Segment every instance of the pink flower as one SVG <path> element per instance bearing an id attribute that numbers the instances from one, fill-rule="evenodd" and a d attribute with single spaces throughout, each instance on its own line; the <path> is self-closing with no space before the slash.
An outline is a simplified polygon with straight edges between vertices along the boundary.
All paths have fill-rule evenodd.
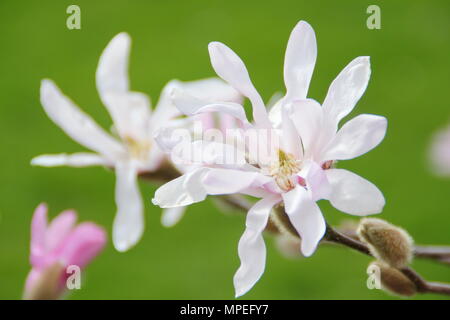
<path id="1" fill-rule="evenodd" d="M 107 239 L 105 231 L 99 226 L 90 222 L 86 222 L 76 225 L 77 213 L 72 210 L 62 211 L 49 225 L 47 222 L 47 206 L 41 203 L 36 209 L 32 218 L 31 233 L 30 261 L 32 268 L 26 281 L 24 298 L 29 299 L 58 299 L 65 291 L 66 280 L 71 273 L 67 273 L 68 266 L 76 266 L 82 269 L 93 259 L 99 254 L 104 247 Z"/>

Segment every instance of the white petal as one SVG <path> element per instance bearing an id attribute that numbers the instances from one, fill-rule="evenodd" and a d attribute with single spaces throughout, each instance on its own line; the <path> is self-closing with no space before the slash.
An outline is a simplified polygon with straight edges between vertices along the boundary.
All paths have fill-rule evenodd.
<path id="1" fill-rule="evenodd" d="M 323 115 L 322 108 L 319 103 L 311 99 L 304 100 L 300 100 L 293 102 L 290 108 L 291 118 L 301 138 L 305 157 L 313 157 L 321 147 L 321 142 L 320 138 L 321 134 L 321 130 L 323 127 Z"/>
<path id="2" fill-rule="evenodd" d="M 246 220 L 246 229 L 239 242 L 238 249 L 241 264 L 234 277 L 234 282 L 236 297 L 241 296 L 246 293 L 252 288 L 262 275 L 265 269 L 266 253 L 266 249 L 262 233 L 266 226 L 271 209 L 280 200 L 277 198 L 266 198 L 257 202 L 248 212 Z"/>
<path id="3" fill-rule="evenodd" d="M 261 97 L 251 82 L 248 72 L 242 60 L 227 46 L 219 42 L 211 42 L 208 47 L 211 61 L 213 68 L 220 77 L 245 96 L 249 98 L 252 104 L 254 121 L 259 125 L 265 127 L 270 125 L 264 103 Z"/>
<path id="4" fill-rule="evenodd" d="M 97 88 L 102 99 L 104 98 L 104 94 L 109 92 L 124 93 L 129 90 L 128 73 L 128 63 L 131 40 L 127 33 L 120 33 L 111 40 L 101 55 L 96 73 L 96 80 Z"/>
<path id="5" fill-rule="evenodd" d="M 104 94 L 103 100 L 109 111 L 114 122 L 115 127 L 121 138 L 126 141 L 132 139 L 137 142 L 148 141 L 150 138 L 150 128 L 151 114 L 150 101 L 147 95 L 137 92 L 129 92 L 121 93 L 109 92 Z"/>
<path id="6" fill-rule="evenodd" d="M 60 166 L 82 167 L 93 166 L 105 166 L 112 165 L 105 159 L 98 154 L 90 153 L 76 153 L 72 154 L 47 154 L 41 155 L 36 157 L 31 160 L 31 164 L 35 166 L 51 167 Z"/>
<path id="7" fill-rule="evenodd" d="M 196 165 L 219 166 L 235 168 L 239 168 L 245 165 L 246 163 L 245 153 L 236 148 L 235 146 L 224 143 L 215 142 L 213 141 L 197 140 L 193 142 L 183 143 L 178 144 L 172 149 L 171 158 L 172 162 L 178 165 Z"/>
<path id="8" fill-rule="evenodd" d="M 356 104 L 363 94 L 367 87 L 371 72 L 370 67 L 370 58 L 365 56 L 355 59 L 347 65 L 330 85 L 327 95 L 323 104 L 324 111 L 336 129 L 340 120 L 352 111 Z"/>
<path id="9" fill-rule="evenodd" d="M 303 157 L 303 150 L 302 141 L 298 131 L 290 115 L 291 111 L 290 111 L 288 106 L 284 105 L 282 109 L 282 113 L 281 132 L 282 130 L 281 139 L 281 145 L 284 151 L 294 155 L 296 159 L 301 160 Z"/>
<path id="10" fill-rule="evenodd" d="M 236 118 L 240 120 L 244 123 L 248 123 L 248 121 L 243 106 L 237 103 L 229 102 L 222 102 L 212 103 L 206 102 L 195 97 L 191 95 L 186 91 L 183 91 L 178 89 L 174 89 L 172 93 L 172 99 L 174 103 L 181 112 L 188 116 L 191 116 L 203 113 L 218 112 L 225 113 Z"/>
<path id="11" fill-rule="evenodd" d="M 168 208 L 164 209 L 162 214 L 161 221 L 162 225 L 166 227 L 171 227 L 178 223 L 184 215 L 186 209 L 187 208 L 182 206 L 180 207 Z"/>
<path id="12" fill-rule="evenodd" d="M 144 228 L 143 205 L 137 181 L 137 170 L 129 163 L 120 163 L 116 165 L 116 185 L 115 194 L 117 210 L 113 225 L 113 242 L 116 249 L 122 252 L 128 250 L 137 243 L 143 234 Z"/>
<path id="13" fill-rule="evenodd" d="M 361 216 L 378 213 L 381 212 L 385 204 L 385 200 L 383 195 L 379 189 L 375 185 L 361 177 L 349 171 L 342 169 L 330 169 L 325 171 L 332 188 L 329 200 L 334 207 L 339 210 L 351 214 Z"/>
<path id="14" fill-rule="evenodd" d="M 312 199 L 310 194 L 301 186 L 297 185 L 296 188 L 283 195 L 286 212 L 291 222 L 301 237 L 301 250 L 304 256 L 309 256 L 313 254 L 318 244 L 324 235 L 326 228 L 325 220 L 317 204 Z"/>
<path id="15" fill-rule="evenodd" d="M 213 195 L 238 193 L 248 188 L 256 188 L 261 187 L 265 184 L 271 182 L 273 179 L 258 172 L 252 172 L 228 169 L 211 169 L 205 176 L 204 181 L 203 179 L 204 186 L 208 194 Z"/>
<path id="16" fill-rule="evenodd" d="M 43 80 L 41 86 L 41 102 L 47 114 L 63 131 L 80 144 L 105 156 L 109 159 L 115 159 L 120 153 L 124 151 L 123 147 L 114 139 L 110 136 L 87 115 L 83 112 L 71 101 L 65 96 L 61 92 L 51 80 Z"/>
<path id="17" fill-rule="evenodd" d="M 429 154 L 432 166 L 432 170 L 437 174 L 446 176 L 450 175 L 450 127 L 447 127 L 438 131 L 433 135 L 432 140 L 431 146 Z"/>
<path id="18" fill-rule="evenodd" d="M 326 148 L 322 157 L 322 161 L 331 160 L 343 160 L 355 158 L 369 151 L 377 146 L 384 138 L 387 128 L 387 119 L 381 116 L 366 114 L 362 114 L 350 120 L 339 130 L 334 138 Z"/>
<path id="19" fill-rule="evenodd" d="M 208 78 L 194 81 L 180 82 L 180 89 L 192 96 L 207 103 L 211 103 L 219 101 L 229 102 L 242 103 L 243 98 L 240 93 L 221 79 L 217 78 Z"/>
<path id="20" fill-rule="evenodd" d="M 152 203 L 161 207 L 162 208 L 167 208 L 185 206 L 202 201 L 206 198 L 207 194 L 203 186 L 203 181 L 204 175 L 211 169 L 207 168 L 197 168 L 163 185 L 156 190 Z"/>
<path id="21" fill-rule="evenodd" d="M 284 70 L 284 79 L 287 91 L 286 99 L 290 101 L 297 99 L 305 99 L 306 97 L 316 60 L 317 54 L 317 45 L 314 31 L 308 23 L 304 21 L 300 21 L 295 27 L 292 32 L 289 39 L 285 55 Z"/>

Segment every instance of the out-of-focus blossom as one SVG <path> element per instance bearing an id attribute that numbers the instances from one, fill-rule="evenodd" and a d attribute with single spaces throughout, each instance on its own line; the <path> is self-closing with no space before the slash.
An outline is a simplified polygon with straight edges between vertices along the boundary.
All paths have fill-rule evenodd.
<path id="1" fill-rule="evenodd" d="M 65 166 L 82 167 L 99 165 L 114 169 L 116 174 L 115 196 L 117 211 L 114 221 L 112 235 L 115 248 L 120 251 L 126 251 L 138 242 L 144 231 L 143 203 L 138 187 L 138 175 L 156 171 L 161 168 L 166 157 L 154 141 L 153 136 L 161 127 L 172 127 L 187 126 L 192 120 L 180 118 L 180 113 L 170 100 L 170 93 L 176 88 L 185 90 L 206 104 L 215 101 L 241 101 L 239 93 L 218 78 L 187 82 L 173 80 L 165 86 L 155 110 L 151 111 L 149 98 L 143 93 L 130 91 L 128 76 L 128 62 L 131 40 L 127 33 L 119 33 L 108 45 L 101 56 L 96 74 L 96 84 L 101 99 L 113 119 L 116 137 L 109 135 L 90 117 L 78 108 L 69 98 L 65 96 L 51 80 L 43 80 L 41 87 L 41 102 L 48 116 L 74 140 L 96 153 L 83 152 L 74 154 L 42 155 L 31 160 L 33 165 L 50 167 L 57 166 Z M 162 223 L 169 226 L 180 218 L 184 210 L 183 208 L 167 210 L 163 216 Z"/>
<path id="2" fill-rule="evenodd" d="M 93 223 L 85 222 L 76 225 L 77 213 L 72 210 L 68 210 L 61 213 L 48 224 L 47 219 L 47 205 L 41 204 L 36 209 L 32 218 L 31 233 L 30 261 L 32 268 L 27 278 L 25 288 L 24 299 L 59 299 L 66 291 L 66 281 L 70 274 L 67 270 L 69 266 L 75 266 L 81 269 L 85 267 L 101 252 L 105 245 L 107 237 L 105 231 L 99 226 Z"/>
<path id="3" fill-rule="evenodd" d="M 437 174 L 445 176 L 450 176 L 450 126 L 440 130 L 433 136 L 430 153 L 430 157 L 432 168 Z"/>
<path id="4" fill-rule="evenodd" d="M 326 223 L 316 202 L 322 199 L 329 200 L 333 206 L 344 212 L 355 215 L 367 215 L 381 212 L 385 202 L 383 195 L 372 183 L 347 170 L 334 168 L 336 161 L 355 158 L 371 150 L 381 142 L 385 135 L 387 122 L 384 117 L 366 114 L 357 116 L 338 129 L 339 121 L 350 113 L 366 89 L 370 74 L 369 57 L 357 57 L 342 71 L 332 83 L 322 106 L 312 99 L 306 98 L 315 63 L 317 51 L 314 30 L 305 22 L 301 21 L 293 30 L 287 46 L 284 69 L 284 77 L 287 94 L 277 102 L 269 115 L 262 99 L 252 83 L 244 63 L 233 51 L 222 43 L 214 42 L 208 46 L 212 65 L 218 75 L 251 101 L 253 113 L 253 124 L 248 120 L 242 106 L 236 103 L 202 104 L 185 92 L 175 90 L 173 96 L 175 105 L 186 115 L 196 115 L 207 112 L 221 112 L 234 117 L 241 123 L 243 139 L 250 141 L 242 148 L 211 141 L 198 141 L 181 143 L 172 149 L 173 157 L 182 159 L 186 162 L 192 161 L 189 156 L 196 156 L 191 170 L 182 176 L 162 186 L 156 191 L 153 202 L 163 208 L 183 206 L 204 200 L 207 195 L 230 194 L 239 193 L 262 198 L 247 212 L 246 229 L 240 240 L 238 249 L 241 265 L 233 279 L 237 296 L 244 294 L 255 284 L 264 272 L 266 253 L 262 232 L 265 228 L 273 207 L 281 202 L 292 224 L 301 237 L 301 250 L 304 256 L 311 256 L 326 231 Z M 267 154 L 254 153 L 265 148 L 270 149 Z M 233 158 L 233 163 L 224 163 L 223 159 Z"/>

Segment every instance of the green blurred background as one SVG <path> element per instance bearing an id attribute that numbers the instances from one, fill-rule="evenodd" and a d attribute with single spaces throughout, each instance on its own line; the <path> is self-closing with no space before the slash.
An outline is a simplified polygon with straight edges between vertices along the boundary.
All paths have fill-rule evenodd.
<path id="1" fill-rule="evenodd" d="M 73 152 L 83 150 L 48 119 L 39 103 L 39 87 L 41 78 L 50 77 L 87 112 L 107 129 L 111 121 L 96 92 L 94 76 L 99 56 L 110 39 L 122 30 L 128 32 L 133 40 L 130 75 L 133 90 L 147 92 L 155 103 L 163 86 L 169 79 L 191 80 L 213 76 L 207 53 L 207 42 L 218 40 L 228 44 L 243 58 L 259 91 L 266 100 L 276 91 L 283 90 L 282 67 L 285 48 L 290 31 L 300 19 L 308 21 L 316 31 L 319 52 L 309 96 L 322 102 L 330 83 L 342 68 L 356 56 L 370 55 L 372 64 L 372 77 L 368 89 L 353 114 L 368 112 L 386 116 L 389 121 L 388 135 L 381 145 L 361 158 L 338 164 L 371 180 L 384 192 L 387 204 L 381 217 L 406 228 L 420 244 L 450 244 L 450 180 L 434 177 L 427 166 L 427 151 L 431 134 L 450 120 L 448 97 L 450 85 L 450 1 L 303 1 L 299 0 L 257 1 L 217 0 L 163 1 L 1 1 L 0 5 L 0 131 L 2 151 L 0 166 L 0 299 L 17 299 L 21 297 L 24 280 L 29 269 L 29 225 L 33 210 L 41 200 L 48 202 L 52 216 L 66 208 L 76 208 L 82 220 L 93 220 L 103 225 L 110 232 L 115 209 L 113 196 L 114 174 L 101 168 L 34 168 L 29 165 L 31 157 L 44 153 Z M 191 206 L 182 222 L 169 230 L 159 224 L 161 210 L 149 203 L 156 186 L 140 183 L 146 206 L 146 232 L 140 243 L 128 253 L 117 253 L 110 242 L 102 255 L 86 270 L 83 288 L 71 294 L 70 299 L 229 299 L 234 297 L 232 278 L 238 266 L 237 244 L 244 227 L 244 216 L 237 214 L 222 214 L 210 200 Z M 322 247 L 312 258 L 287 261 L 275 248 L 273 239 L 267 236 L 268 260 L 264 276 L 244 298 L 251 299 L 394 299 L 380 290 L 368 290 L 366 286 L 368 257 L 337 247 Z M 450 269 L 430 262 L 417 261 L 413 266 L 429 280 L 450 281 Z M 71 3 L 81 6 L 82 30 L 66 29 L 66 9 Z M 366 9 L 371 3 L 381 6 L 382 30 L 368 30 Z M 337 223 L 349 217 L 322 203 L 321 207 L 330 222 Z M 441 298 L 431 294 L 417 298 Z"/>

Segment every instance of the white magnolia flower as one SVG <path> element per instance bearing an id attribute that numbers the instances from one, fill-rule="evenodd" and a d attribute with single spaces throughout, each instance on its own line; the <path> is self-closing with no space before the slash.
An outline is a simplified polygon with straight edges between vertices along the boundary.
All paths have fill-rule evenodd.
<path id="1" fill-rule="evenodd" d="M 238 249 L 241 265 L 233 279 L 237 296 L 244 294 L 258 281 L 265 269 L 266 251 L 262 233 L 266 226 L 273 207 L 278 204 L 283 204 L 288 217 L 302 239 L 301 248 L 303 255 L 308 256 L 314 252 L 326 229 L 325 221 L 316 202 L 321 199 L 328 199 L 335 208 L 347 213 L 357 215 L 380 213 L 385 203 L 383 195 L 372 183 L 347 170 L 332 168 L 335 161 L 355 158 L 376 147 L 384 137 L 388 123 L 384 117 L 366 114 L 360 115 L 349 121 L 338 130 L 339 121 L 350 113 L 365 90 L 369 80 L 370 66 L 368 57 L 357 57 L 342 71 L 332 83 L 322 107 L 315 101 L 307 98 L 307 92 L 315 64 L 317 51 L 314 31 L 306 22 L 300 21 L 294 29 L 290 37 L 285 55 L 284 77 L 287 93 L 274 107 L 269 116 L 262 100 L 251 81 L 244 63 L 233 51 L 222 43 L 214 42 L 209 45 L 209 49 L 212 65 L 218 75 L 250 100 L 252 104 L 254 123 L 249 122 L 241 105 L 234 103 L 226 103 L 203 105 L 184 92 L 175 91 L 174 102 L 181 111 L 188 115 L 195 115 L 203 112 L 218 111 L 232 115 L 240 121 L 246 133 L 258 130 L 266 130 L 268 139 L 256 140 L 257 146 L 270 146 L 268 157 L 254 156 L 251 145 L 243 149 L 208 141 L 179 145 L 173 151 L 177 157 L 183 157 L 183 149 L 193 150 L 193 154 L 203 154 L 203 163 L 197 163 L 193 170 L 159 188 L 155 194 L 153 202 L 164 208 L 183 206 L 203 200 L 209 195 L 241 193 L 261 198 L 248 212 L 246 220 L 246 229 L 240 240 Z M 231 153 L 235 162 L 225 165 L 221 160 Z"/>
<path id="2" fill-rule="evenodd" d="M 182 88 L 202 101 L 240 101 L 240 95 L 232 88 L 219 79 L 208 79 L 190 82 L 171 81 L 164 88 L 158 103 L 152 114 L 149 98 L 143 93 L 129 91 L 128 62 L 131 40 L 127 33 L 119 33 L 108 45 L 101 56 L 96 74 L 97 88 L 102 101 L 113 119 L 114 127 L 117 137 L 113 137 L 106 132 L 59 90 L 51 80 L 43 80 L 41 86 L 41 102 L 48 116 L 73 139 L 95 153 L 77 153 L 73 154 L 41 155 L 32 160 L 33 165 L 50 167 L 63 166 L 83 167 L 97 165 L 114 168 L 117 177 L 115 195 L 117 211 L 113 227 L 113 242 L 116 249 L 123 252 L 137 243 L 144 231 L 143 205 L 138 186 L 137 178 L 139 174 L 156 171 L 166 158 L 153 139 L 154 134 L 163 127 L 187 125 L 187 120 L 176 118 L 181 114 L 170 101 L 170 93 L 175 88 Z M 169 226 L 179 220 L 184 210 L 183 208 L 173 208 L 165 211 L 162 218 L 162 224 Z"/>

